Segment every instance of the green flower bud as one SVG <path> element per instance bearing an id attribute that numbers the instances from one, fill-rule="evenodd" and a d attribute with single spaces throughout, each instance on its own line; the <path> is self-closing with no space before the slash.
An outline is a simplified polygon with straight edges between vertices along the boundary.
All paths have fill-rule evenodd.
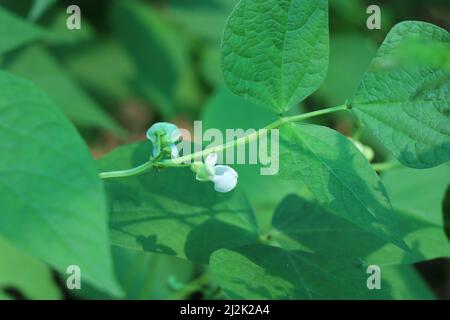
<path id="1" fill-rule="evenodd" d="M 164 122 L 160 122 L 152 125 L 148 131 L 146 135 L 148 139 L 152 142 L 153 146 L 153 156 L 156 157 L 162 152 L 166 154 L 170 154 L 174 158 L 178 157 L 178 151 L 176 148 L 175 144 L 181 141 L 181 133 L 179 129 L 176 125 L 169 123 Z"/>

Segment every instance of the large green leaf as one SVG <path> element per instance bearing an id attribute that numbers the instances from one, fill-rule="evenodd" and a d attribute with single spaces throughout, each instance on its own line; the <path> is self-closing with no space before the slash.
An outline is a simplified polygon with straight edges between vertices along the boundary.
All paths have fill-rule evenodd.
<path id="1" fill-rule="evenodd" d="M 233 250 L 222 249 L 215 252 L 211 259 L 211 267 L 215 278 L 230 299 L 332 299 L 362 299 L 366 300 L 379 299 L 434 299 L 433 294 L 414 269 L 408 265 L 386 267 L 381 269 L 381 290 L 369 290 L 365 284 L 369 276 L 364 268 L 358 268 L 328 259 L 316 259 L 312 253 L 286 251 L 275 247 L 259 245 L 253 245 Z"/>
<path id="2" fill-rule="evenodd" d="M 446 187 L 450 179 L 450 169 L 446 164 L 435 168 L 422 170 L 403 168 L 390 171 L 382 177 L 392 201 L 393 206 L 399 220 L 399 228 L 405 241 L 413 251 L 413 255 L 401 255 L 391 244 L 387 244 L 372 254 L 370 259 L 390 263 L 410 263 L 444 257 L 450 257 L 450 245 L 445 236 L 441 204 L 444 197 Z"/>
<path id="3" fill-rule="evenodd" d="M 393 283 L 394 277 L 386 277 L 385 272 L 389 273 L 390 261 L 367 260 L 368 255 L 383 245 L 384 241 L 339 217 L 329 213 L 316 204 L 305 200 L 297 196 L 292 195 L 285 198 L 276 210 L 272 222 L 272 229 L 265 237 L 267 245 L 257 244 L 236 249 L 216 251 L 211 258 L 211 270 L 230 298 L 260 299 L 314 299 L 318 298 L 333 299 L 355 298 L 362 299 L 387 298 L 399 298 L 400 283 Z M 367 275 L 366 268 L 370 263 L 380 266 L 382 273 L 382 290 L 369 291 L 366 286 Z M 409 292 L 409 297 L 425 294 L 419 285 L 417 291 Z M 402 251 L 397 248 L 398 255 Z M 402 297 L 408 292 L 404 290 Z"/>
<path id="4" fill-rule="evenodd" d="M 442 226 L 440 205 L 449 175 L 449 170 L 445 166 L 427 170 L 399 169 L 388 173 L 384 178 L 387 190 L 392 197 L 399 229 L 399 236 L 405 240 L 411 251 L 405 252 L 393 244 L 384 240 L 354 224 L 298 197 L 290 196 L 277 208 L 272 220 L 272 230 L 268 232 L 268 236 L 276 239 L 276 244 L 291 249 L 307 248 L 314 252 L 322 252 L 333 251 L 347 256 L 351 255 L 354 261 L 359 259 L 367 264 L 390 265 L 403 263 L 411 263 L 443 257 L 450 257 L 450 245 L 446 240 Z M 427 191 L 419 187 L 423 185 L 429 185 Z M 358 246 L 353 242 L 358 238 Z"/>
<path id="5" fill-rule="evenodd" d="M 222 46 L 222 67 L 226 83 L 233 92 L 262 105 L 277 113 L 282 113 L 301 101 L 319 87 L 325 77 L 328 64 L 328 1 L 324 0 L 241 0 L 232 13 L 225 28 Z"/>
<path id="6" fill-rule="evenodd" d="M 281 143 L 280 150 L 280 173 L 288 179 L 301 179 L 318 201 L 332 212 L 350 221 L 356 225 L 385 239 L 393 241 L 398 245 L 404 247 L 404 243 L 399 236 L 395 220 L 389 200 L 383 184 L 364 156 L 353 144 L 350 140 L 333 130 L 322 126 L 309 125 L 286 124 L 280 130 Z"/>
<path id="7" fill-rule="evenodd" d="M 0 55 L 8 51 L 12 50 L 21 46 L 28 43 L 44 38 L 46 34 L 44 30 L 18 17 L 4 9 L 0 6 Z"/>
<path id="8" fill-rule="evenodd" d="M 403 42 L 398 49 L 394 57 L 394 62 L 409 67 L 413 65 L 420 65 L 437 69 L 442 68 L 450 72 L 450 42 L 435 41 L 431 39 L 419 39 L 421 38 Z M 412 51 L 415 54 L 411 54 Z"/>
<path id="9" fill-rule="evenodd" d="M 55 59 L 43 48 L 39 46 L 32 46 L 13 56 L 5 62 L 4 67 L 11 72 L 31 80 L 49 95 L 66 115 L 78 125 L 82 127 L 97 127 L 105 129 L 120 135 L 124 135 L 124 130 L 93 100 L 88 96 Z"/>
<path id="10" fill-rule="evenodd" d="M 150 171 L 142 175 L 127 178 L 106 180 L 106 186 L 110 215 L 110 225 L 113 244 L 141 250 L 169 254 L 204 263 L 208 262 L 210 253 L 217 249 L 233 247 L 255 242 L 257 238 L 257 228 L 254 215 L 239 186 L 232 192 L 224 194 L 216 193 L 211 183 L 198 182 L 189 168 L 172 168 L 161 171 Z M 99 162 L 100 170 L 104 171 L 131 168 L 148 161 L 152 149 L 149 141 L 118 148 Z"/>
<path id="11" fill-rule="evenodd" d="M 0 234 L 21 250 L 43 260 L 64 274 L 68 266 L 75 264 L 80 266 L 83 278 L 100 288 L 115 294 L 121 293 L 113 277 L 106 220 L 105 198 L 101 182 L 98 178 L 96 168 L 87 148 L 74 128 L 59 111 L 49 98 L 30 83 L 4 72 L 0 72 L 0 182 L 0 202 L 2 206 L 0 217 Z"/>
<path id="12" fill-rule="evenodd" d="M 428 67 L 423 60 L 418 64 L 404 64 L 396 63 L 398 52 L 408 41 L 427 40 L 447 44 L 450 40 L 448 32 L 431 24 L 420 22 L 405 22 L 397 25 L 391 30 L 378 52 L 369 69 L 364 76 L 358 90 L 349 102 L 354 112 L 374 134 L 393 154 L 399 161 L 408 166 L 416 168 L 424 168 L 436 166 L 450 159 L 450 70 L 443 68 L 436 68 L 435 59 L 430 59 Z M 414 51 L 409 54 L 414 55 Z"/>
<path id="13" fill-rule="evenodd" d="M 276 247 L 256 244 L 232 250 L 224 249 L 215 252 L 211 258 L 211 268 L 216 280 L 231 299 L 331 299 L 360 298 L 371 293 L 366 287 L 366 275 L 363 269 L 354 274 L 349 274 L 350 264 L 345 264 L 343 260 L 336 260 L 326 255 L 319 256 L 312 253 L 301 251 L 289 251 Z M 345 271 L 342 273 L 338 273 L 339 268 Z M 357 266 L 353 266 L 353 271 L 357 270 Z"/>
<path id="14" fill-rule="evenodd" d="M 61 297 L 61 293 L 56 284 L 52 276 L 50 268 L 40 261 L 18 251 L 0 237 L 0 300 L 7 298 L 15 298 L 4 291 L 13 289 L 27 299 L 57 299 Z"/>

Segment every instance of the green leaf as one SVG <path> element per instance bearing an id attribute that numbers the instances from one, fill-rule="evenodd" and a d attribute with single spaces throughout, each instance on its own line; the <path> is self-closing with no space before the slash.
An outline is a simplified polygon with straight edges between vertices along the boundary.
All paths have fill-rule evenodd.
<path id="1" fill-rule="evenodd" d="M 46 32 L 42 29 L 18 17 L 4 9 L 0 7 L 0 55 L 17 48 L 22 46 L 25 44 L 44 38 Z"/>
<path id="2" fill-rule="evenodd" d="M 124 130 L 93 100 L 88 96 L 55 59 L 53 56 L 40 46 L 32 46 L 9 58 L 4 65 L 6 70 L 31 80 L 49 95 L 61 109 L 63 113 L 81 127 L 87 127 L 102 128 L 119 135 L 124 135 Z"/>
<path id="3" fill-rule="evenodd" d="M 114 244 L 134 249 L 168 254 L 204 263 L 208 262 L 210 253 L 217 249 L 233 247 L 255 242 L 257 238 L 257 227 L 253 212 L 239 186 L 232 192 L 223 194 L 214 191 L 212 183 L 196 181 L 194 173 L 188 168 L 172 168 L 161 171 L 150 171 L 142 175 L 119 179 L 105 180 L 110 214 L 110 227 Z M 149 141 L 118 148 L 98 162 L 101 171 L 109 171 L 121 168 L 131 168 L 148 161 L 152 148 Z"/>
<path id="4" fill-rule="evenodd" d="M 420 64 L 396 64 L 398 50 L 410 41 L 419 39 L 448 44 L 450 37 L 447 31 L 431 24 L 420 22 L 404 22 L 395 26 L 389 33 L 368 70 L 364 76 L 358 90 L 349 102 L 354 112 L 374 134 L 393 154 L 400 162 L 407 166 L 417 168 L 426 168 L 435 166 L 450 160 L 450 101 L 449 97 L 450 81 L 450 70 L 443 68 L 436 68 L 434 59 L 429 62 L 428 66 L 424 65 L 423 58 Z"/>
<path id="5" fill-rule="evenodd" d="M 12 297 L 5 293 L 5 289 L 15 289 L 27 299 L 57 299 L 61 298 L 61 293 L 52 276 L 51 269 L 43 263 L 23 253 L 18 251 L 3 239 L 0 236 L 0 255 L 3 259 L 0 259 L 0 301 L 4 295 L 7 299 Z"/>
<path id="6" fill-rule="evenodd" d="M 414 39 L 409 41 L 405 41 L 396 51 L 394 58 L 394 63 L 400 64 L 406 67 L 410 67 L 414 65 L 420 65 L 437 69 L 442 68 L 449 72 L 450 72 L 450 44 L 447 42 L 436 41 L 428 39 Z M 415 54 L 411 54 L 412 51 Z"/>
<path id="7" fill-rule="evenodd" d="M 342 260 L 334 261 L 325 255 L 319 256 L 304 251 L 288 251 L 281 248 L 256 244 L 232 250 L 224 249 L 216 251 L 211 258 L 211 269 L 216 280 L 221 285 L 228 296 L 233 299 L 339 299 L 360 297 L 367 292 L 364 269 L 357 272 L 358 278 L 347 279 L 343 274 L 336 275 L 336 265 L 343 269 L 348 269 L 349 265 L 341 264 Z M 358 266 L 354 266 L 355 271 Z"/>
<path id="8" fill-rule="evenodd" d="M 173 117 L 176 111 L 197 108 L 201 99 L 198 83 L 192 68 L 192 63 L 189 59 L 190 55 L 188 44 L 185 39 L 179 36 L 158 13 L 153 10 L 151 6 L 135 1 L 117 1 L 112 10 L 111 18 L 115 32 L 132 59 L 136 68 L 139 72 L 138 84 L 144 96 L 167 118 Z"/>
<path id="9" fill-rule="evenodd" d="M 424 170 L 401 169 L 390 172 L 384 177 L 387 189 L 392 198 L 399 229 L 399 237 L 403 239 L 411 250 L 406 252 L 388 241 L 382 239 L 358 226 L 354 223 L 337 216 L 330 211 L 311 204 L 298 197 L 290 196 L 279 206 L 272 219 L 273 230 L 268 233 L 270 237 L 276 239 L 277 244 L 289 249 L 307 249 L 314 252 L 326 252 L 330 251 L 349 256 L 354 260 L 359 259 L 368 264 L 386 265 L 415 263 L 421 261 L 444 257 L 450 257 L 450 246 L 443 232 L 440 205 L 445 186 L 449 179 L 449 171 L 444 166 L 432 169 Z M 430 186 L 426 191 L 419 187 L 424 185 Z M 358 239 L 358 246 L 354 246 L 354 239 Z"/>
<path id="10" fill-rule="evenodd" d="M 395 217 L 392 213 L 392 208 L 383 184 L 364 156 L 354 145 L 350 140 L 333 130 L 322 126 L 308 125 L 287 124 L 280 128 L 280 174 L 290 179 L 299 179 L 305 184 L 320 204 L 334 213 L 344 218 L 367 231 L 375 234 L 384 239 L 391 241 L 404 248 L 404 243 L 398 234 Z"/>
<path id="11" fill-rule="evenodd" d="M 56 3 L 56 0 L 34 0 L 31 8 L 28 15 L 28 19 L 32 20 L 33 21 L 37 20 L 50 8 Z"/>
<path id="12" fill-rule="evenodd" d="M 67 266 L 75 264 L 81 267 L 83 279 L 106 291 L 119 295 L 120 291 L 113 276 L 106 222 L 107 221 L 104 192 L 93 161 L 86 146 L 74 128 L 59 111 L 49 98 L 30 83 L 4 72 L 0 72 L 0 171 L 0 202 L 2 206 L 0 217 L 0 234 L 20 250 L 41 259 L 59 271 L 65 274 Z"/>
<path id="13" fill-rule="evenodd" d="M 349 222 L 326 211 L 317 204 L 306 201 L 298 196 L 290 195 L 283 200 L 276 210 L 272 222 L 272 229 L 265 237 L 266 245 L 257 244 L 229 250 L 218 250 L 211 256 L 211 269 L 216 279 L 230 297 L 234 299 L 377 299 L 428 296 L 426 290 L 419 286 L 409 292 L 403 288 L 410 282 L 393 274 L 389 262 L 368 261 L 366 257 L 374 250 L 382 246 L 385 242 L 374 235 L 365 231 Z M 381 267 L 382 290 L 367 290 L 366 282 L 368 276 L 366 268 L 370 264 L 375 264 Z"/>
<path id="14" fill-rule="evenodd" d="M 388 263 L 412 263 L 444 257 L 450 257 L 450 245 L 445 236 L 441 205 L 447 184 L 450 179 L 450 171 L 448 165 L 442 165 L 436 168 L 421 170 L 405 168 L 393 170 L 385 173 L 383 179 L 399 221 L 400 231 L 405 241 L 413 251 L 412 255 L 399 255 L 393 245 L 387 244 L 372 254 L 370 258 L 379 262 L 384 261 Z"/>
<path id="15" fill-rule="evenodd" d="M 387 173 L 384 179 L 388 193 L 392 196 L 392 200 L 395 210 L 395 217 L 398 221 L 399 237 L 403 239 L 411 250 L 406 252 L 388 241 L 384 240 L 356 225 L 353 221 L 349 221 L 337 216 L 330 211 L 311 204 L 298 197 L 290 196 L 279 206 L 272 219 L 273 230 L 269 233 L 270 237 L 275 238 L 278 244 L 290 249 L 297 249 L 306 248 L 314 252 L 326 252 L 331 251 L 363 260 L 367 264 L 387 265 L 400 264 L 406 264 L 443 257 L 450 257 L 450 245 L 445 237 L 442 226 L 440 204 L 446 184 L 449 180 L 449 171 L 445 166 L 426 170 L 400 169 Z M 424 185 L 430 186 L 425 190 L 419 187 Z M 358 246 L 354 246 L 354 239 L 358 239 Z"/>
<path id="16" fill-rule="evenodd" d="M 328 64 L 328 0 L 241 0 L 235 8 L 229 19 L 224 32 L 222 46 L 222 65 L 225 81 L 231 90 L 235 93 L 261 105 L 276 113 L 283 113 L 301 101 L 318 88 L 325 78 Z"/>
<path id="17" fill-rule="evenodd" d="M 275 247 L 259 245 L 253 245 L 232 250 L 222 249 L 215 252 L 211 259 L 211 268 L 216 280 L 231 299 L 267 299 L 271 300 L 278 299 L 362 299 L 366 300 L 381 299 L 434 299 L 433 295 L 417 273 L 410 266 L 393 266 L 382 268 L 381 290 L 369 290 L 365 284 L 369 276 L 364 268 L 359 268 L 326 258 L 315 258 L 313 254 L 300 251 L 286 251 Z"/>

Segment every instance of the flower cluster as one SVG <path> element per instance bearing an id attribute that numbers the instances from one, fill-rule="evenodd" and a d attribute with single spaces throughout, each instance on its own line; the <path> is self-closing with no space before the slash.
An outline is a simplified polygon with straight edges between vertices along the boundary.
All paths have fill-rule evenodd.
<path id="1" fill-rule="evenodd" d="M 216 165 L 218 157 L 216 153 L 211 153 L 206 158 L 204 162 L 194 162 L 191 166 L 192 171 L 196 172 L 196 180 L 203 182 L 206 181 L 210 181 L 214 183 L 214 188 L 217 192 L 226 193 L 236 188 L 238 175 L 236 171 L 229 166 L 221 165 Z M 153 124 L 147 132 L 147 138 L 152 142 L 154 159 L 162 159 L 169 156 L 173 159 L 178 158 L 179 154 L 176 144 L 181 141 L 181 133 L 178 127 L 174 124 L 163 122 Z"/>

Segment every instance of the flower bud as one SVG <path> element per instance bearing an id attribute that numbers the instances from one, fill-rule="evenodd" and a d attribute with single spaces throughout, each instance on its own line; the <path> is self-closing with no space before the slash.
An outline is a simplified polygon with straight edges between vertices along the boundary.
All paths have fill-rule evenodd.
<path id="1" fill-rule="evenodd" d="M 169 123 L 164 122 L 160 122 L 152 125 L 148 131 L 146 135 L 148 139 L 152 142 L 153 148 L 153 156 L 156 157 L 162 152 L 169 155 L 173 158 L 178 158 L 178 151 L 175 144 L 181 141 L 181 133 L 179 129 L 176 125 Z"/>

